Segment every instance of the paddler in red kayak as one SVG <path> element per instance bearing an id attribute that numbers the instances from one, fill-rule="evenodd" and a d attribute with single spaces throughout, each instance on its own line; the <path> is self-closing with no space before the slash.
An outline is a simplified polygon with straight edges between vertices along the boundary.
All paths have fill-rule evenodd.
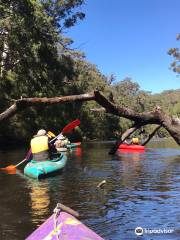
<path id="1" fill-rule="evenodd" d="M 139 139 L 137 137 L 135 138 L 130 139 L 132 140 L 128 139 L 130 140 L 126 140 L 125 139 L 124 144 L 131 145 L 139 145 L 140 143 L 139 144 Z"/>
<path id="2" fill-rule="evenodd" d="M 139 138 L 135 137 L 137 138 L 132 138 L 131 144 L 138 145 L 139 145 Z"/>

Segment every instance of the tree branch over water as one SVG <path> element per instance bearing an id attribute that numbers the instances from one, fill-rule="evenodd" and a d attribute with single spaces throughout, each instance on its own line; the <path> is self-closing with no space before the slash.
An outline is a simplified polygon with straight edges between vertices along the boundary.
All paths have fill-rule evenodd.
<path id="1" fill-rule="evenodd" d="M 28 107 L 35 107 L 40 105 L 44 105 L 63 104 L 73 102 L 95 101 L 102 107 L 106 110 L 106 112 L 114 115 L 128 119 L 134 122 L 134 126 L 138 126 L 139 128 L 148 124 L 156 124 L 161 126 L 165 128 L 178 144 L 180 145 L 180 121 L 178 118 L 174 118 L 168 115 L 158 106 L 152 111 L 139 113 L 129 108 L 123 107 L 115 104 L 108 100 L 102 93 L 98 91 L 94 91 L 94 92 L 77 95 L 65 96 L 56 97 L 52 98 L 24 98 L 16 100 L 13 105 L 0 114 L 0 121 L 4 120 L 9 118 Z"/>
<path id="2" fill-rule="evenodd" d="M 95 100 L 95 96 L 94 93 L 88 93 L 84 94 L 67 96 L 63 96 L 51 98 L 22 98 L 14 101 L 14 104 L 0 114 L 0 121 L 10 118 L 18 112 L 24 110 L 25 108 L 32 107 L 36 107 L 42 105 L 46 106 L 47 105 L 62 104 L 72 102 L 82 102 L 86 101 Z"/>

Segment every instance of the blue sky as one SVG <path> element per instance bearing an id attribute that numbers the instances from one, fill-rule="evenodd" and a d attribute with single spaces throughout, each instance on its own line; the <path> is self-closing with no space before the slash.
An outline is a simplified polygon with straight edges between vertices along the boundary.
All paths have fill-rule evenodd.
<path id="1" fill-rule="evenodd" d="M 108 75 L 113 73 L 118 81 L 128 77 L 139 84 L 142 90 L 152 91 L 153 94 L 164 90 L 180 88 L 180 78 L 177 78 L 176 74 L 169 69 L 170 64 L 174 59 L 166 53 L 170 47 L 179 47 L 180 43 L 175 39 L 180 30 L 180 0 L 87 0 L 85 5 L 81 9 L 86 13 L 86 18 L 67 32 L 68 36 L 73 38 L 75 42 L 73 46 L 86 53 L 87 60 L 95 64 L 103 74 Z"/>

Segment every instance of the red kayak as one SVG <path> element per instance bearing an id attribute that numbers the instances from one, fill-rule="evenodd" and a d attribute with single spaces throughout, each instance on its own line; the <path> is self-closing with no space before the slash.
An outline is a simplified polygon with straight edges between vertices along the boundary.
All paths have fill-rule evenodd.
<path id="1" fill-rule="evenodd" d="M 136 151 L 141 150 L 145 150 L 145 147 L 140 145 L 132 144 L 120 144 L 119 149 L 134 150 L 138 150 Z"/>

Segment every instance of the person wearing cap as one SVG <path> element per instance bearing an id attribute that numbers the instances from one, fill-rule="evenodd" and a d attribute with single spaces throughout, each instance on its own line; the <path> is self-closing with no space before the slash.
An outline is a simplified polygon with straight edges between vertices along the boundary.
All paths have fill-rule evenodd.
<path id="1" fill-rule="evenodd" d="M 45 129 L 40 129 L 37 133 L 31 140 L 30 145 L 31 145 L 31 149 L 33 157 L 33 160 L 38 161 L 45 161 L 49 159 L 50 158 L 49 153 L 50 146 L 49 145 L 48 137 Z"/>

